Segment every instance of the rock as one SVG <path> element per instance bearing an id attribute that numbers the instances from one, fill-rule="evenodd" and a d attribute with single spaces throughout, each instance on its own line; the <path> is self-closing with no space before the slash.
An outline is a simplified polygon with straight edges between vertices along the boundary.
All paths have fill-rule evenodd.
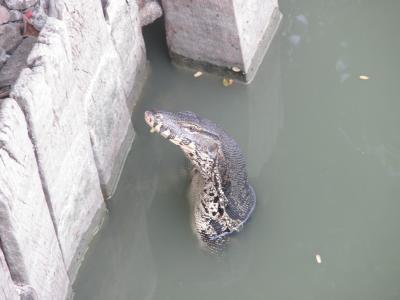
<path id="1" fill-rule="evenodd" d="M 49 0 L 48 3 L 48 7 L 47 12 L 49 17 L 53 17 L 59 19 L 63 18 L 62 17 L 64 4 L 63 0 Z"/>
<path id="2" fill-rule="evenodd" d="M 41 31 L 44 26 L 45 25 L 47 20 L 47 16 L 43 9 L 39 6 L 37 8 L 36 6 L 32 13 L 32 17 L 30 20 L 30 22 L 36 30 Z"/>
<path id="3" fill-rule="evenodd" d="M 122 86 L 127 96 L 132 92 L 136 92 L 141 90 L 141 85 L 143 82 L 146 75 L 146 58 L 145 47 L 140 24 L 140 15 L 138 6 L 135 0 L 126 1 L 124 0 L 114 0 L 109 2 L 109 5 L 107 11 L 109 18 L 109 23 L 111 27 L 111 36 L 116 50 L 122 63 L 122 73 L 125 78 Z M 129 101 L 128 106 L 129 110 L 132 111 L 137 99 L 137 94 L 132 97 L 128 96 Z M 127 40 L 126 36 L 132 37 Z"/>
<path id="4" fill-rule="evenodd" d="M 5 50 L 1 47 L 0 48 L 0 70 L 3 65 L 4 65 L 8 58 L 8 55 L 7 55 Z"/>
<path id="5" fill-rule="evenodd" d="M 66 6 L 63 17 L 70 32 L 79 32 L 71 42 L 71 46 L 74 51 L 72 58 L 75 70 L 76 84 L 70 93 L 83 100 L 90 137 L 103 194 L 107 199 L 112 195 L 119 177 L 126 156 L 130 148 L 133 137 L 133 130 L 130 119 L 135 100 L 130 94 L 132 90 L 136 92 L 140 91 L 140 87 L 134 85 L 142 81 L 141 77 L 145 70 L 145 50 L 141 30 L 138 7 L 134 0 L 115 0 L 105 3 L 97 2 L 70 0 Z M 80 19 L 81 16 L 91 15 L 90 19 Z M 80 11 L 82 15 L 70 14 L 74 11 Z M 108 16 L 108 22 L 104 20 L 104 15 Z"/>
<path id="6" fill-rule="evenodd" d="M 131 121 L 131 113 L 127 106 L 127 98 L 122 87 L 122 82 L 126 79 L 121 72 L 122 68 L 116 51 L 111 44 L 106 56 L 105 54 L 99 62 L 99 68 L 102 72 L 97 72 L 92 84 L 88 91 L 91 97 L 86 97 L 87 119 L 92 146 L 103 194 L 106 198 L 110 198 L 114 192 L 127 155 L 131 147 L 134 137 L 134 133 Z"/>
<path id="7" fill-rule="evenodd" d="M 21 71 L 26 65 L 26 61 L 29 54 L 37 38 L 29 37 L 23 40 L 23 41 L 14 52 L 12 56 L 9 58 L 3 67 L 0 71 L 0 87 L 6 86 L 8 85 L 12 85 L 18 77 Z"/>
<path id="8" fill-rule="evenodd" d="M 92 1 L 70 0 L 65 2 L 65 8 L 63 11 L 62 19 L 66 26 L 67 31 L 73 33 L 73 39 L 70 40 L 71 46 L 74 51 L 72 59 L 73 67 L 76 71 L 74 74 L 77 78 L 74 92 L 82 91 L 80 98 L 90 85 L 90 81 L 96 71 L 99 61 L 105 50 L 105 46 L 109 37 L 107 24 L 104 18 L 103 10 L 100 1 Z M 90 19 L 86 17 L 90 15 Z"/>
<path id="9" fill-rule="evenodd" d="M 37 299 L 64 299 L 69 289 L 70 285 L 56 233 L 45 197 L 33 146 L 29 137 L 24 114 L 14 99 L 8 98 L 0 101 L 0 227 L 1 245 L 13 280 L 18 286 L 18 293 L 26 299 L 34 300 L 37 292 Z"/>
<path id="10" fill-rule="evenodd" d="M 3 6 L 0 5 L 0 25 L 6 23 L 10 21 L 10 14 L 7 8 Z"/>
<path id="11" fill-rule="evenodd" d="M 37 2 L 37 0 L 5 0 L 5 3 L 9 9 L 24 10 L 35 5 Z"/>
<path id="12" fill-rule="evenodd" d="M 162 9 L 160 5 L 157 1 L 153 0 L 139 0 L 139 3 L 138 1 L 140 16 L 141 26 L 144 26 L 154 22 L 157 19 L 162 16 Z"/>
<path id="13" fill-rule="evenodd" d="M 2 250 L 0 246 L 0 299 L 9 300 L 15 300 L 20 299 L 18 296 L 16 288 L 11 278 L 10 272 Z"/>
<path id="14" fill-rule="evenodd" d="M 36 290 L 31 286 L 29 285 L 25 285 L 21 287 L 16 288 L 20 297 L 20 300 L 39 300 Z"/>
<path id="15" fill-rule="evenodd" d="M 82 102 L 83 94 L 78 93 L 73 63 L 69 32 L 66 29 L 64 22 L 49 17 L 46 24 L 29 56 L 27 61 L 29 68 L 23 69 L 10 94 L 23 109 L 29 127 L 29 131 L 36 151 L 36 155 L 41 176 L 43 188 L 47 196 L 47 202 L 53 218 L 59 241 L 70 280 L 73 281 L 89 242 L 100 225 L 105 212 L 104 199 L 102 195 L 88 130 L 85 120 L 85 109 Z M 42 299 L 63 299 L 55 297 Z"/>
<path id="16" fill-rule="evenodd" d="M 10 22 L 22 21 L 22 13 L 20 11 L 16 10 L 11 10 L 9 11 L 10 17 Z"/>
<path id="17" fill-rule="evenodd" d="M 19 45 L 22 40 L 22 37 L 20 28 L 20 24 L 13 23 L 10 23 L 6 24 L 0 25 L 0 47 L 4 48 L 6 52 L 8 52 L 12 51 Z"/>

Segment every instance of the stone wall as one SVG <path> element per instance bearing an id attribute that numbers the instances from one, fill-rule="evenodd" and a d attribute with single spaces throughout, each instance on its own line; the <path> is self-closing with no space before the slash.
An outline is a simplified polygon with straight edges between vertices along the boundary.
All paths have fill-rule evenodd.
<path id="1" fill-rule="evenodd" d="M 0 299 L 14 300 L 19 299 L 17 291 L 17 288 L 12 281 L 8 266 L 1 248 L 0 249 Z"/>
<path id="2" fill-rule="evenodd" d="M 71 294 L 71 286 L 90 241 L 100 226 L 106 211 L 105 200 L 112 196 L 134 137 L 131 115 L 146 77 L 146 55 L 141 26 L 149 24 L 161 15 L 161 5 L 155 0 L 0 0 L 0 38 L 7 32 L 9 41 L 0 40 L 0 299 L 67 299 Z M 275 0 L 222 1 L 218 0 L 193 1 L 163 0 L 166 17 L 167 39 L 172 58 L 186 66 L 205 67 L 206 71 L 220 70 L 243 80 L 251 80 L 279 23 L 281 17 Z M 4 66 L 1 59 L 5 54 L 7 59 Z M 12 10 L 18 18 L 11 19 Z"/>
<path id="3" fill-rule="evenodd" d="M 55 289 L 60 297 L 65 297 L 69 287 L 69 281 L 58 239 L 49 212 L 42 186 L 36 161 L 33 147 L 28 135 L 27 126 L 23 112 L 15 100 L 8 98 L 0 103 L 0 197 L 0 228 L 1 246 L 7 261 L 8 267 L 13 280 L 19 286 L 29 285 L 36 291 L 40 299 L 50 299 Z"/>
<path id="4" fill-rule="evenodd" d="M 19 64 L 18 77 L 6 83 L 11 85 L 10 97 L 0 100 L 0 299 L 66 299 L 71 291 L 71 286 L 89 242 L 100 226 L 106 210 L 105 199 L 111 197 L 117 183 L 123 164 L 132 144 L 134 133 L 130 117 L 146 76 L 146 59 L 141 27 L 160 15 L 161 9 L 157 2 L 151 1 L 118 0 L 108 1 L 92 0 L 88 1 L 72 0 L 66 1 L 43 1 L 50 16 L 36 38 L 27 37 L 22 40 L 29 55 L 26 59 L 21 55 L 15 63 Z"/>

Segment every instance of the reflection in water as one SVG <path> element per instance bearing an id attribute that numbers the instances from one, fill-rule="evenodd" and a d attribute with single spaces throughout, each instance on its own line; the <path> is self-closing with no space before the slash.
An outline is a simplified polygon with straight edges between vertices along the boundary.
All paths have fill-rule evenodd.
<path id="1" fill-rule="evenodd" d="M 109 202 L 110 214 L 105 225 L 92 245 L 74 286 L 77 300 L 137 299 L 170 300 L 224 299 L 237 300 L 293 299 L 400 300 L 399 278 L 400 274 L 400 141 L 399 62 L 400 44 L 398 37 L 400 1 L 353 1 L 337 0 L 309 1 L 287 0 L 279 2 L 284 15 L 280 35 L 274 41 L 254 82 L 248 86 L 237 84 L 224 88 L 219 78 L 205 75 L 195 79 L 186 71 L 175 69 L 169 62 L 159 25 L 146 28 L 147 45 L 153 72 L 146 87 L 142 101 L 137 105 L 133 119 L 137 137 L 121 178 L 115 197 Z M 187 163 L 181 152 L 171 143 L 150 134 L 143 120 L 143 112 L 149 109 L 176 111 L 190 110 L 221 125 L 240 145 L 248 161 L 250 181 L 256 192 L 258 202 L 252 218 L 242 232 L 235 237 L 226 255 L 218 259 L 202 253 L 190 228 L 188 203 L 186 197 L 188 184 Z M 368 75 L 370 80 L 360 80 L 360 75 Z"/>
<path id="2" fill-rule="evenodd" d="M 154 200 L 159 180 L 159 175 L 151 170 L 148 165 L 139 158 L 145 154 L 142 148 L 138 148 L 128 160 L 117 191 L 114 198 L 119 199 L 124 203 L 109 201 L 110 212 L 101 231 L 89 249 L 87 256 L 95 256 L 102 259 L 96 261 L 88 260 L 87 267 L 83 267 L 79 276 L 84 279 L 84 284 L 76 297 L 83 299 L 152 299 L 157 285 L 157 274 L 153 263 L 154 259 L 152 254 L 148 231 L 147 214 L 148 209 Z M 140 170 L 134 174 L 125 172 L 127 169 Z M 134 143 L 141 143 L 141 137 L 137 137 Z"/>
<path id="3" fill-rule="evenodd" d="M 248 149 L 251 149 L 251 159 L 248 160 L 248 166 L 251 177 L 259 177 L 261 170 L 268 161 L 271 155 L 280 132 L 284 125 L 284 107 L 282 99 L 281 69 L 280 62 L 280 31 L 271 45 L 263 62 L 262 69 L 268 71 L 259 73 L 252 84 L 245 89 L 246 93 L 246 100 L 248 101 L 249 109 Z M 264 90 L 260 93 L 261 85 Z"/>

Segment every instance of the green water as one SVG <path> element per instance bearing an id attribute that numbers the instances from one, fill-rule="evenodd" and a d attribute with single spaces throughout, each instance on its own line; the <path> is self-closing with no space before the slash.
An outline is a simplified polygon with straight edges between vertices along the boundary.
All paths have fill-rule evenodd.
<path id="1" fill-rule="evenodd" d="M 205 76 L 195 79 L 188 72 L 176 69 L 169 64 L 161 26 L 156 24 L 144 30 L 152 72 L 143 96 L 133 116 L 137 135 L 114 198 L 108 203 L 110 212 L 103 228 L 93 242 L 74 286 L 76 299 L 192 300 L 203 299 L 266 299 L 276 300 L 345 299 L 353 300 L 400 299 L 400 58 L 400 0 L 302 1 L 279 1 L 284 18 L 279 32 L 253 83 L 248 86 L 235 84 L 225 89 L 218 78 Z M 188 183 L 185 159 L 175 146 L 155 135 L 151 135 L 143 121 L 143 112 L 147 109 L 162 109 L 172 111 L 191 110 L 218 123 L 237 140 L 247 159 L 250 180 L 257 194 L 257 206 L 251 221 L 233 241 L 224 259 L 216 259 L 201 253 L 190 229 L 186 191 Z M 369 80 L 360 80 L 359 75 L 368 76 Z"/>

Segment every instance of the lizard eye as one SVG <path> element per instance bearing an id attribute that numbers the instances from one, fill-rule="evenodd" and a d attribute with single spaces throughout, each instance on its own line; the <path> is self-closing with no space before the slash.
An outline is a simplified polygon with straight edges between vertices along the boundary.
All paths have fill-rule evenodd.
<path id="1" fill-rule="evenodd" d="M 197 132 L 202 130 L 201 127 L 194 124 L 182 124 L 182 126 L 192 132 Z"/>

